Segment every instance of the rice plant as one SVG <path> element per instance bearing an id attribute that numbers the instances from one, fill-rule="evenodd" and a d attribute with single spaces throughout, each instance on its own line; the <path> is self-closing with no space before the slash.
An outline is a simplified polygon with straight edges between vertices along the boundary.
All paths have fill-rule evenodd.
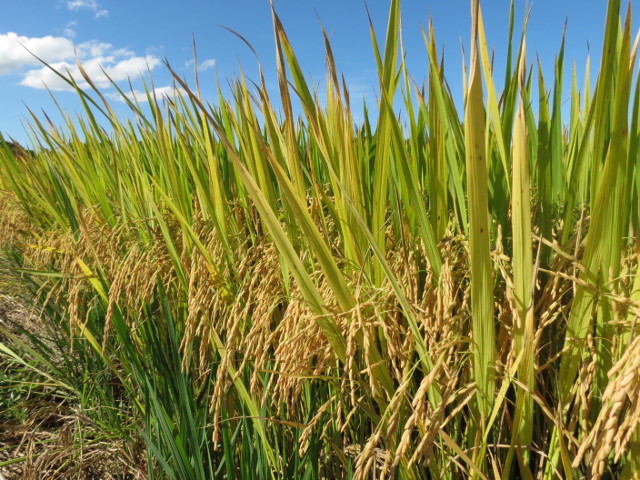
<path id="1" fill-rule="evenodd" d="M 12 149 L 3 141 L 0 156 L 0 241 L 20 261 L 20 272 L 36 284 L 38 303 L 50 310 L 40 320 L 67 340 L 57 344 L 84 367 L 45 361 L 49 344 L 36 341 L 0 344 L 8 360 L 65 384 L 84 416 L 126 439 L 124 451 L 144 451 L 137 459 L 149 478 L 193 479 L 538 478 L 637 478 L 640 474 L 640 343 L 636 322 L 640 313 L 638 233 L 640 92 L 635 63 L 639 37 L 632 37 L 630 6 L 622 19 L 620 0 L 609 0 L 597 83 L 579 92 L 574 76 L 569 119 L 562 117 L 564 42 L 551 77 L 526 52 L 526 30 L 514 41 L 513 2 L 503 89 L 499 92 L 478 0 L 471 0 L 472 27 L 463 93 L 450 91 L 432 24 L 424 33 L 428 87 L 417 87 L 403 58 L 400 0 L 391 0 L 384 43 L 371 26 L 372 47 L 378 70 L 378 104 L 357 123 L 326 32 L 326 94 L 321 95 L 306 79 L 281 21 L 272 7 L 279 95 L 272 99 L 264 76 L 232 78 L 230 93 L 211 102 L 167 65 L 177 87 L 172 98 L 159 99 L 147 88 L 148 111 L 113 82 L 130 109 L 130 117 L 120 119 L 80 65 L 81 79 L 58 73 L 82 100 L 83 114 L 56 126 L 32 113 L 30 131 L 35 151 Z M 89 366 L 108 388 L 81 395 Z M 94 404 L 106 395 L 111 417 Z M 461 112 L 455 107 L 457 95 L 465 99 Z"/>

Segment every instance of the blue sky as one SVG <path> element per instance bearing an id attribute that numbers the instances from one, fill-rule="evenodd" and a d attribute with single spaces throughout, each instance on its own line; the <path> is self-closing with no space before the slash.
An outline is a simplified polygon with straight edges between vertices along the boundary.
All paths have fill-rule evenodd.
<path id="1" fill-rule="evenodd" d="M 72 114 L 80 110 L 75 93 L 67 91 L 65 85 L 32 57 L 20 44 L 24 45 L 57 68 L 75 71 L 76 55 L 118 110 L 125 114 L 125 107 L 101 76 L 101 66 L 127 90 L 129 78 L 134 90 L 141 91 L 140 73 L 151 70 L 159 94 L 171 92 L 171 79 L 161 61 L 165 59 L 191 82 L 193 78 L 192 36 L 196 38 L 200 79 L 204 95 L 214 100 L 216 74 L 223 84 L 238 73 L 240 64 L 249 77 L 257 78 L 256 60 L 245 44 L 220 26 L 226 26 L 243 35 L 257 51 L 270 87 L 276 92 L 274 41 L 268 0 L 128 0 L 3 0 L 0 33 L 0 133 L 28 144 L 23 123 L 28 116 L 27 106 L 36 113 L 44 111 L 55 120 L 59 118 L 56 105 L 44 86 L 48 86 L 61 106 Z M 319 18 L 331 36 L 336 61 L 350 88 L 353 102 L 375 102 L 376 71 L 370 42 L 368 21 L 364 2 L 360 0 L 275 0 L 275 5 L 304 71 L 318 84 L 324 79 L 324 48 Z M 579 75 L 582 79 L 589 43 L 594 71 L 599 60 L 606 9 L 605 0 L 538 0 L 533 3 L 527 36 L 529 63 L 539 54 L 549 84 L 552 75 L 554 58 L 559 48 L 563 27 L 568 18 L 565 82 L 569 84 L 572 61 L 576 62 Z M 404 42 L 409 70 L 419 83 L 425 78 L 427 62 L 421 31 L 432 17 L 439 47 L 445 51 L 447 78 L 454 93 L 462 97 L 462 63 L 461 42 L 468 47 L 470 32 L 469 0 L 403 0 L 401 4 Z M 496 78 L 502 78 L 507 35 L 509 0 L 486 0 L 481 2 L 490 48 L 496 49 Z M 380 41 L 384 40 L 388 4 L 387 0 L 369 0 L 367 4 Z M 516 36 L 528 3 L 516 0 Z"/>

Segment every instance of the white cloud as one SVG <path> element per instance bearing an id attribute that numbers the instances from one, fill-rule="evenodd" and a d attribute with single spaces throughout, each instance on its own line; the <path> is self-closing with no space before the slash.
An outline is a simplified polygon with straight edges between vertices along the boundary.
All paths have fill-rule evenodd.
<path id="1" fill-rule="evenodd" d="M 162 87 L 158 87 L 154 89 L 154 94 L 158 97 L 166 97 L 171 98 L 177 95 L 185 95 L 186 91 L 181 88 L 177 88 L 173 86 L 164 86 Z"/>
<path id="2" fill-rule="evenodd" d="M 18 35 L 14 32 L 10 32 L 5 34 L 0 34 L 0 75 L 6 75 L 16 72 L 25 67 L 41 64 L 30 52 L 39 57 L 47 63 L 56 62 L 73 58 L 74 56 L 74 46 L 72 41 L 64 37 L 55 37 L 51 36 L 39 37 L 29 37 Z"/>
<path id="3" fill-rule="evenodd" d="M 125 80 L 132 76 L 138 76 L 149 69 L 150 71 L 162 62 L 157 57 L 149 56 L 135 56 L 130 58 L 122 60 L 113 65 L 107 66 L 108 71 L 107 73 L 115 80 Z"/>
<path id="4" fill-rule="evenodd" d="M 41 89 L 46 87 L 52 90 L 70 90 L 69 85 L 52 71 L 41 63 L 35 55 L 63 74 L 69 72 L 82 88 L 87 87 L 76 64 L 76 57 L 96 85 L 102 88 L 111 85 L 104 72 L 117 82 L 137 77 L 142 73 L 155 68 L 162 62 L 154 55 L 139 56 L 127 48 L 115 48 L 109 43 L 94 41 L 85 42 L 75 45 L 69 38 L 49 36 L 41 37 L 27 37 L 11 32 L 0 35 L 0 75 L 19 74 L 22 78 L 19 83 L 25 86 Z M 71 30 L 77 23 L 71 22 L 65 27 Z"/>
<path id="5" fill-rule="evenodd" d="M 106 56 L 110 51 L 113 56 L 131 56 L 134 54 L 130 51 L 124 49 L 114 50 L 112 45 L 108 43 L 91 40 L 93 41 L 84 42 L 78 45 L 77 46 L 77 52 L 80 59 Z"/>
<path id="6" fill-rule="evenodd" d="M 160 64 L 160 59 L 152 56 L 133 56 L 123 59 L 113 55 L 92 57 L 87 60 L 80 59 L 82 66 L 95 85 L 101 88 L 107 88 L 111 84 L 107 77 L 107 75 L 115 82 L 126 80 L 132 77 L 136 78 L 148 69 L 151 70 Z M 20 82 L 21 85 L 39 89 L 48 88 L 52 90 L 73 90 L 66 82 L 48 68 L 44 67 L 28 71 Z M 88 87 L 75 63 L 64 61 L 50 64 L 55 70 L 66 75 L 71 75 L 81 88 Z"/>
<path id="7" fill-rule="evenodd" d="M 27 37 L 12 32 L 0 35 L 0 75 L 16 74 L 22 77 L 18 84 L 39 89 L 48 88 L 52 90 L 72 90 L 67 83 L 38 60 L 35 55 L 64 75 L 70 74 L 82 88 L 88 87 L 82 76 L 76 62 L 77 58 L 94 83 L 102 89 L 111 86 L 107 76 L 116 82 L 138 77 L 143 73 L 153 69 L 160 65 L 160 58 L 154 55 L 138 55 L 126 48 L 116 48 L 111 44 L 93 40 L 75 45 L 69 38 L 49 36 L 41 37 Z M 77 23 L 71 22 L 65 27 L 72 29 Z"/>
<path id="8" fill-rule="evenodd" d="M 101 7 L 97 0 L 67 0 L 66 3 L 67 9 L 71 11 L 84 10 L 89 10 L 95 12 L 94 18 L 102 18 L 108 16 L 108 10 L 101 8 Z"/>

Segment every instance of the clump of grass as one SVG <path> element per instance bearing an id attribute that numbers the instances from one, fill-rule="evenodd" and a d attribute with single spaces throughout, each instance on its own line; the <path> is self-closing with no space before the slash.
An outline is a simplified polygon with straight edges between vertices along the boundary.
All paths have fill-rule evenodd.
<path id="1" fill-rule="evenodd" d="M 10 259 L 0 254 L 0 276 L 5 294 L 0 297 L 0 423 L 0 477 L 8 479 L 71 478 L 92 478 L 119 479 L 132 478 L 145 468 L 138 457 L 143 443 L 138 440 L 126 401 L 118 397 L 118 386 L 110 382 L 110 377 L 93 351 L 69 337 L 69 324 L 54 322 L 55 312 L 49 309 L 41 319 L 33 312 L 31 284 L 11 270 L 17 259 Z"/>
<path id="2" fill-rule="evenodd" d="M 595 89 L 572 90 L 571 120 L 562 119 L 563 43 L 551 83 L 526 57 L 526 28 L 518 45 L 513 40 L 513 4 L 503 91 L 498 95 L 479 2 L 472 1 L 471 49 L 463 112 L 458 112 L 444 75 L 433 26 L 424 35 L 430 73 L 428 91 L 416 89 L 403 59 L 400 1 L 392 0 L 384 45 L 370 29 L 381 94 L 376 115 L 355 126 L 347 89 L 341 83 L 326 34 L 327 75 L 325 103 L 307 82 L 281 21 L 273 11 L 280 98 L 270 98 L 262 72 L 251 89 L 243 75 L 231 81 L 231 95 L 213 106 L 168 67 L 179 89 L 162 103 L 147 90 L 149 113 L 119 89 L 133 119 L 117 119 L 105 98 L 80 67 L 89 89 L 81 90 L 76 79 L 59 74 L 77 92 L 86 114 L 57 127 L 31 117 L 35 153 L 0 150 L 0 240 L 20 256 L 21 271 L 37 284 L 39 302 L 54 312 L 41 320 L 63 335 L 59 348 L 73 356 L 62 368 L 54 362 L 26 364 L 70 388 L 82 409 L 115 412 L 100 418 L 102 431 L 120 432 L 128 446 L 144 441 L 148 478 L 545 478 L 636 478 L 640 456 L 637 319 L 640 276 L 636 254 L 637 211 L 640 92 L 634 68 L 638 40 L 632 41 L 629 11 L 621 23 L 619 0 L 609 1 L 601 64 Z M 87 375 L 100 375 L 104 388 L 78 396 Z M 46 360 L 46 344 L 21 345 Z M 295 95 L 303 108 L 297 117 L 291 106 Z M 535 112 L 530 98 L 536 86 L 540 95 Z"/>

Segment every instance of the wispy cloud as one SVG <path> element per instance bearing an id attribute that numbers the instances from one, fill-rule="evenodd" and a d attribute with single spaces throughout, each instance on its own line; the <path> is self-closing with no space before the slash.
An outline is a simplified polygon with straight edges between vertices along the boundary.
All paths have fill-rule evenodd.
<path id="1" fill-rule="evenodd" d="M 88 10 L 94 12 L 94 17 L 99 18 L 108 17 L 108 10 L 104 9 L 100 5 L 97 0 L 67 0 L 66 3 L 67 9 L 71 11 Z"/>
<path id="2" fill-rule="evenodd" d="M 216 59 L 207 59 L 203 61 L 197 67 L 199 71 L 205 71 L 214 68 L 216 64 Z M 194 60 L 190 60 L 185 63 L 185 68 L 187 68 L 193 66 L 194 62 Z"/>
<path id="3" fill-rule="evenodd" d="M 75 28 L 79 25 L 76 21 L 71 21 L 65 25 L 65 27 L 63 30 L 63 35 L 68 38 L 72 39 L 75 38 L 76 34 Z"/>
<path id="4" fill-rule="evenodd" d="M 205 71 L 209 69 L 214 68 L 216 64 L 216 59 L 208 59 L 202 62 L 201 62 L 199 66 L 198 65 L 198 70 Z"/>
<path id="5" fill-rule="evenodd" d="M 186 93 L 183 89 L 171 86 L 156 87 L 151 94 L 159 100 L 167 98 L 172 99 L 176 94 L 183 95 Z M 125 93 L 126 97 L 139 103 L 143 103 L 148 102 L 148 98 L 146 92 L 137 90 L 133 90 Z M 125 101 L 121 94 L 116 92 L 107 94 L 107 96 L 112 99 L 121 102 Z"/>

